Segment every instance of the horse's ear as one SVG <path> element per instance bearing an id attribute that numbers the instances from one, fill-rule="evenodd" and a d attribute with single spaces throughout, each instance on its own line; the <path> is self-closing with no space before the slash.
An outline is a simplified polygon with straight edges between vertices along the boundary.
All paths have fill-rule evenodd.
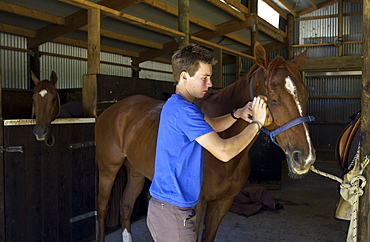
<path id="1" fill-rule="evenodd" d="M 36 75 L 35 75 L 33 71 L 31 71 L 31 78 L 35 85 L 36 85 L 40 82 Z"/>
<path id="2" fill-rule="evenodd" d="M 258 42 L 256 42 L 254 49 L 254 53 L 256 64 L 260 66 L 266 70 L 268 65 L 269 59 L 267 55 L 266 51 L 262 45 Z"/>
<path id="3" fill-rule="evenodd" d="M 56 73 L 53 71 L 52 70 L 50 77 L 50 81 L 55 85 L 57 82 L 57 78 L 58 80 Z"/>
<path id="4" fill-rule="evenodd" d="M 303 62 L 306 58 L 308 51 L 308 49 L 306 49 L 306 50 L 292 60 L 291 62 L 295 64 L 299 67 Z"/>

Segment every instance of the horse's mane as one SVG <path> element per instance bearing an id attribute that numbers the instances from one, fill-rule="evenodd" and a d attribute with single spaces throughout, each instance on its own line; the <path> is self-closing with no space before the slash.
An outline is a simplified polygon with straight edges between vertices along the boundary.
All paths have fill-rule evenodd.
<path id="1" fill-rule="evenodd" d="M 209 92 L 203 99 L 209 98 L 217 94 L 221 100 L 230 100 L 234 99 L 236 95 L 240 95 L 240 90 L 249 90 L 250 81 L 252 76 L 258 71 L 261 65 L 254 64 L 248 72 L 248 73 L 241 76 L 237 81 L 230 85 L 222 89 Z M 269 62 L 268 66 L 265 71 L 268 73 L 268 80 L 272 79 L 278 69 L 286 68 L 292 76 L 296 79 L 300 79 L 300 73 L 297 65 L 291 62 L 286 61 L 285 59 L 280 56 L 276 56 L 273 60 Z"/>

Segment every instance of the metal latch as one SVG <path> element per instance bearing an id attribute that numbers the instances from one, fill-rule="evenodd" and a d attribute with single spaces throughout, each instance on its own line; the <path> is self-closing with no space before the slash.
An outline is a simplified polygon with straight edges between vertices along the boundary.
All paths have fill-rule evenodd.
<path id="1" fill-rule="evenodd" d="M 6 152 L 13 153 L 21 153 L 25 152 L 23 150 L 23 146 L 12 146 L 6 147 L 0 146 L 0 152 L 2 153 Z"/>
<path id="2" fill-rule="evenodd" d="M 70 218 L 69 222 L 72 223 L 76 223 L 74 222 L 80 221 L 84 219 L 92 217 L 97 215 L 97 211 L 93 211 L 80 215 Z"/>
<path id="3" fill-rule="evenodd" d="M 69 145 L 69 147 L 70 149 L 74 149 L 83 148 L 91 146 L 95 146 L 95 141 L 89 141 L 87 142 L 73 143 Z"/>

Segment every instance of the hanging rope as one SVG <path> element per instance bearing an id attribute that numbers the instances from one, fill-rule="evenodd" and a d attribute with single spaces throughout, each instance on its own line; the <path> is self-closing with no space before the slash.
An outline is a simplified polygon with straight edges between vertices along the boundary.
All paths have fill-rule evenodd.
<path id="1" fill-rule="evenodd" d="M 359 198 L 364 193 L 363 189 L 366 185 L 366 178 L 362 174 L 369 161 L 368 155 L 366 155 L 362 164 L 358 165 L 356 171 L 357 175 L 351 174 L 353 176 L 351 180 L 347 182 L 340 178 L 331 174 L 317 170 L 314 166 L 310 166 L 310 170 L 318 174 L 323 176 L 334 180 L 340 183 L 340 193 L 342 197 L 345 201 L 349 202 L 352 207 L 352 210 L 350 216 L 350 223 L 348 232 L 347 237 L 347 242 L 357 242 L 357 226 L 358 218 Z M 357 164 L 358 162 L 359 158 L 357 158 Z"/>

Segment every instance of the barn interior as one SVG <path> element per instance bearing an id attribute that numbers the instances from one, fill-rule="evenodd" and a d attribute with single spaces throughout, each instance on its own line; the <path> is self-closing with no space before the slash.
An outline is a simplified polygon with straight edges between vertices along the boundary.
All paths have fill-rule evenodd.
<path id="1" fill-rule="evenodd" d="M 171 63 L 171 54 L 185 43 L 196 43 L 212 51 L 218 62 L 213 71 L 213 89 L 222 89 L 232 84 L 251 68 L 254 62 L 253 48 L 257 42 L 262 43 L 270 60 L 279 55 L 289 61 L 307 49 L 307 57 L 299 69 L 310 94 L 306 107 L 306 113 L 315 117 L 315 121 L 308 123 L 310 135 L 317 154 L 316 167 L 338 176 L 343 176 L 335 154 L 338 138 L 354 114 L 370 102 L 363 93 L 368 88 L 369 72 L 369 2 L 361 0 L 308 0 L 302 1 L 280 0 L 124 0 L 0 0 L 0 75 L 1 81 L 0 116 L 2 121 L 0 145 L 2 149 L 0 173 L 0 241 L 96 241 L 97 190 L 98 172 L 95 162 L 94 121 L 105 109 L 122 99 L 134 94 L 141 94 L 165 101 L 174 90 Z M 246 186 L 256 185 L 267 188 L 269 193 L 283 207 L 276 212 L 263 210 L 249 217 L 229 212 L 221 224 L 215 241 L 346 241 L 349 222 L 336 219 L 334 215 L 339 198 L 338 183 L 310 171 L 303 179 L 295 180 L 288 177 L 285 158 L 280 149 L 265 136 L 261 136 L 256 142 L 252 160 L 252 171 Z M 40 80 L 48 79 L 52 70 L 58 74 L 57 86 L 61 103 L 82 102 L 84 114 L 81 119 L 66 120 L 58 119 L 53 122 L 53 134 L 58 138 L 52 147 L 36 140 L 32 132 L 35 121 L 32 116 L 32 90 L 34 86 L 30 76 L 32 70 Z M 111 198 L 111 208 L 106 223 L 107 241 L 120 241 L 119 200 L 126 180 L 123 167 L 117 176 Z M 147 193 L 144 189 L 138 200 L 132 219 L 134 241 L 151 241 L 145 223 Z M 368 227 L 369 191 L 365 189 L 359 219 L 359 241 L 368 241 L 370 232 Z M 366 135 L 362 135 L 361 156 L 368 153 Z M 274 20 L 267 19 L 268 15 L 275 16 Z M 362 130 L 368 130 L 364 121 Z M 364 174 L 369 175 L 368 167 Z"/>

